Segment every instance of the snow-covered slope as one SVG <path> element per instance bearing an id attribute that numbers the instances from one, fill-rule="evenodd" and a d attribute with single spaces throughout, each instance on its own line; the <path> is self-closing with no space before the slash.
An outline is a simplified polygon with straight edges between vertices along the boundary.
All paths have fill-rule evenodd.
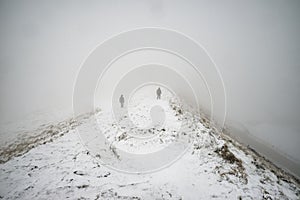
<path id="1" fill-rule="evenodd" d="M 294 177 L 282 171 L 250 149 L 241 145 L 227 136 L 221 134 L 214 128 L 209 126 L 209 120 L 202 116 L 197 115 L 173 98 L 168 96 L 161 100 L 149 99 L 145 97 L 128 104 L 130 112 L 122 115 L 116 122 L 108 112 L 100 111 L 58 124 L 47 129 L 40 134 L 27 138 L 21 145 L 15 144 L 1 150 L 0 181 L 0 199 L 7 199 L 143 199 L 299 199 L 300 194 L 299 181 Z M 101 129 L 110 143 L 114 155 L 122 159 L 118 152 L 122 150 L 137 154 L 144 154 L 161 150 L 179 138 L 187 136 L 190 140 L 190 145 L 183 156 L 174 163 L 152 173 L 123 173 L 112 169 L 102 164 L 94 154 L 82 145 L 82 141 L 75 128 L 80 128 L 92 125 L 91 121 L 95 116 L 101 127 L 94 127 Z M 164 124 L 160 124 L 160 120 L 155 123 L 149 124 L 150 117 L 162 111 L 158 109 L 151 110 L 154 104 L 163 108 L 165 117 L 161 120 L 167 119 Z M 146 140 L 135 139 L 135 136 L 147 138 Z M 128 123 L 129 118 L 135 123 Z"/>

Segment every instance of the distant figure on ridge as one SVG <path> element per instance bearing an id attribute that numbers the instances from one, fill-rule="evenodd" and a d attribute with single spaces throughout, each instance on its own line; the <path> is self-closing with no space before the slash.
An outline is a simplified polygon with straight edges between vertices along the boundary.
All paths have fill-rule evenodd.
<path id="1" fill-rule="evenodd" d="M 121 103 L 121 108 L 125 107 L 124 106 L 124 102 L 125 102 L 123 95 L 121 95 L 119 99 L 120 105 Z"/>
<path id="2" fill-rule="evenodd" d="M 156 90 L 157 98 L 157 99 L 161 99 L 161 91 L 160 87 Z"/>

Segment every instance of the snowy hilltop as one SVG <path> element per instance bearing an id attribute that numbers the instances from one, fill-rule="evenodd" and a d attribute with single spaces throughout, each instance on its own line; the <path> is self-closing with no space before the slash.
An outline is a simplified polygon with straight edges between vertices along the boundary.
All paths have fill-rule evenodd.
<path id="1" fill-rule="evenodd" d="M 299 180 L 280 169 L 251 149 L 240 144 L 229 137 L 219 132 L 209 123 L 209 119 L 192 111 L 169 94 L 159 100 L 140 95 L 135 96 L 133 103 L 128 102 L 128 113 L 120 108 L 117 120 L 108 112 L 100 109 L 95 112 L 42 128 L 39 134 L 32 135 L 1 149 L 0 182 L 0 199 L 299 199 L 300 193 Z M 123 160 L 121 151 L 125 151 L 135 154 L 145 154 L 158 151 L 165 148 L 180 138 L 184 138 L 189 144 L 181 157 L 171 164 L 149 173 L 125 173 L 111 168 L 101 162 L 101 153 L 95 154 L 83 145 L 82 137 L 83 133 L 79 135 L 77 131 L 89 126 L 96 126 L 94 130 L 101 129 L 110 145 L 111 155 L 119 160 Z M 92 141 L 98 141 L 96 136 Z M 95 119 L 98 123 L 90 122 Z M 160 120 L 159 116 L 163 116 Z"/>

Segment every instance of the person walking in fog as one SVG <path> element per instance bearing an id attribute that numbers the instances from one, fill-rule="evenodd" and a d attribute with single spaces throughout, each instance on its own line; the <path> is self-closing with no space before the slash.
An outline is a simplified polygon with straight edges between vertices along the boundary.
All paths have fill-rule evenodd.
<path id="1" fill-rule="evenodd" d="M 160 87 L 156 90 L 157 98 L 157 99 L 161 99 L 161 91 Z"/>
<path id="2" fill-rule="evenodd" d="M 124 105 L 125 100 L 123 95 L 121 95 L 119 99 L 120 105 L 121 103 L 121 109 L 122 107 L 123 109 Z"/>

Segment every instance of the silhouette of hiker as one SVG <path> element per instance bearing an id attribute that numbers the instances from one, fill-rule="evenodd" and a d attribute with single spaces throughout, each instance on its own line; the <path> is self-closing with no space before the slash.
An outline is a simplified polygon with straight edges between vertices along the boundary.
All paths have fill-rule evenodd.
<path id="1" fill-rule="evenodd" d="M 121 103 L 121 108 L 125 107 L 124 106 L 124 102 L 125 102 L 123 95 L 121 95 L 119 99 L 120 105 Z"/>
<path id="2" fill-rule="evenodd" d="M 156 90 L 157 98 L 157 99 L 161 99 L 161 91 L 160 87 Z"/>

